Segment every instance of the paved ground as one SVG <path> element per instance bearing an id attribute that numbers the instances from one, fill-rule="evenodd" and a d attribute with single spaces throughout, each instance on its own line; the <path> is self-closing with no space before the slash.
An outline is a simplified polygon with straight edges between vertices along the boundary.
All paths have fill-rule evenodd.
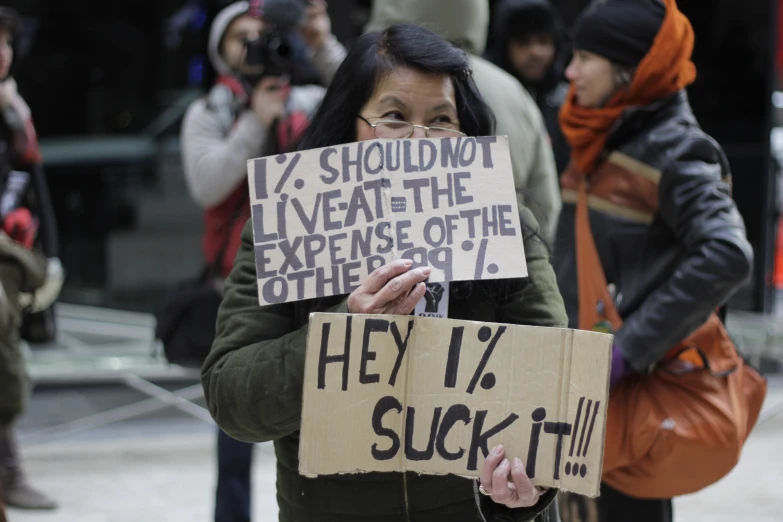
<path id="1" fill-rule="evenodd" d="M 58 512 L 47 514 L 10 511 L 10 522 L 182 522 L 211 521 L 215 477 L 213 428 L 202 421 L 176 415 L 172 418 L 161 416 L 139 420 L 130 425 L 103 428 L 55 442 L 27 447 L 24 451 L 29 471 L 37 484 L 63 502 Z M 677 521 L 732 522 L 742 521 L 779 522 L 783 517 L 783 379 L 777 378 L 772 383 L 762 422 L 749 440 L 741 462 L 733 472 L 721 482 L 697 494 L 676 500 Z M 257 445 L 254 472 L 254 522 L 271 522 L 277 519 L 274 498 L 274 455 L 270 444 Z M 55 398 L 43 395 L 34 400 L 33 408 L 48 408 Z"/>

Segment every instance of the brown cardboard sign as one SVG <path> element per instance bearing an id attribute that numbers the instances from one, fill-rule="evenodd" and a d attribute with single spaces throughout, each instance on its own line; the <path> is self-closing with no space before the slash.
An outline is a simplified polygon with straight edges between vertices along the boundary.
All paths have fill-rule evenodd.
<path id="1" fill-rule="evenodd" d="M 333 314 L 317 314 L 310 316 L 306 361 L 300 446 L 300 474 L 311 476 L 375 471 L 384 472 L 414 471 L 421 473 L 478 477 L 485 457 L 496 444 L 503 443 L 509 459 L 519 456 L 534 484 L 592 496 L 598 495 L 601 477 L 612 336 L 594 332 L 408 316 Z"/>
<path id="2" fill-rule="evenodd" d="M 433 139 L 374 140 L 250 160 L 248 170 L 259 297 L 261 305 L 352 293 L 377 267 L 399 258 L 413 259 L 414 267 L 431 266 L 430 282 L 526 277 L 527 271 L 507 138 L 494 136 Z"/>

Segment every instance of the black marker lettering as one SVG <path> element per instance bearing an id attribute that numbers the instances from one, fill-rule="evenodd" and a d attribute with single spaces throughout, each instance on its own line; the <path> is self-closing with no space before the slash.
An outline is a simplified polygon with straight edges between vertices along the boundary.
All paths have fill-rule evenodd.
<path id="1" fill-rule="evenodd" d="M 470 172 L 454 172 L 455 200 L 456 205 L 462 205 L 471 203 L 475 199 L 470 195 L 464 195 L 467 190 L 462 184 L 462 180 L 471 179 L 471 175 Z"/>
<path id="2" fill-rule="evenodd" d="M 464 333 L 464 327 L 453 327 L 450 341 L 445 374 L 444 385 L 447 388 L 455 388 L 457 380 L 460 356 Z"/>
<path id="3" fill-rule="evenodd" d="M 317 194 L 311 217 L 307 216 L 303 207 L 297 198 L 292 198 L 292 203 L 297 214 L 301 222 L 305 228 L 308 234 L 314 234 L 317 222 L 318 213 L 322 198 L 322 194 Z"/>
<path id="4" fill-rule="evenodd" d="M 445 218 L 447 234 L 447 244 L 452 246 L 453 242 L 453 232 L 457 230 L 457 226 L 455 222 L 459 221 L 460 217 L 456 213 L 451 215 L 446 215 Z"/>
<path id="5" fill-rule="evenodd" d="M 510 205 L 501 205 L 497 206 L 499 219 L 500 223 L 500 236 L 515 236 L 515 231 L 513 228 L 513 222 L 509 219 L 505 217 L 505 213 L 512 213 L 512 216 L 514 211 Z"/>
<path id="6" fill-rule="evenodd" d="M 431 460 L 434 454 L 435 439 L 442 410 L 440 407 L 435 408 L 426 450 L 416 450 L 413 446 L 413 439 L 415 424 L 415 407 L 408 406 L 407 410 L 405 436 L 405 454 L 407 459 L 413 461 L 420 461 Z"/>
<path id="7" fill-rule="evenodd" d="M 279 239 L 283 239 L 287 238 L 286 216 L 286 212 L 285 212 L 288 199 L 285 199 L 277 202 L 277 228 Z"/>
<path id="8" fill-rule="evenodd" d="M 596 401 L 591 422 L 584 449 L 582 456 L 586 457 L 588 450 L 596 419 L 598 411 L 600 405 L 600 401 Z"/>
<path id="9" fill-rule="evenodd" d="M 318 389 L 325 389 L 325 379 L 326 365 L 332 363 L 343 363 L 342 387 L 342 391 L 347 391 L 348 383 L 348 374 L 350 358 L 350 351 L 352 324 L 352 318 L 350 315 L 346 317 L 346 330 L 344 348 L 344 352 L 339 355 L 334 355 L 330 356 L 327 354 L 331 323 L 324 323 L 322 329 L 322 338 L 319 357 L 318 378 Z"/>
<path id="10" fill-rule="evenodd" d="M 350 152 L 353 145 L 347 145 L 342 148 L 342 166 L 343 182 L 347 183 L 351 181 L 350 170 L 352 166 L 356 168 L 356 181 L 361 182 L 363 181 L 362 170 L 363 144 L 360 140 L 357 149 L 357 155 L 355 160 L 350 159 Z"/>
<path id="11" fill-rule="evenodd" d="M 352 230 L 351 243 L 351 248 L 350 259 L 355 260 L 361 258 L 365 258 L 369 256 L 371 251 L 371 243 L 373 227 L 369 226 L 365 229 L 363 237 L 361 230 L 357 229 Z"/>
<path id="12" fill-rule="evenodd" d="M 451 173 L 448 173 L 446 179 L 446 189 L 438 189 L 438 178 L 433 176 L 431 179 L 431 186 L 432 204 L 434 209 L 440 208 L 440 196 L 446 196 L 449 208 L 454 206 L 453 193 L 452 177 Z"/>
<path id="13" fill-rule="evenodd" d="M 532 414 L 532 418 L 534 421 L 532 428 L 526 465 L 526 473 L 530 479 L 535 478 L 536 470 L 537 451 L 539 445 L 542 422 L 546 417 L 546 412 L 545 408 L 537 408 Z"/>
<path id="14" fill-rule="evenodd" d="M 386 170 L 390 172 L 394 172 L 399 170 L 401 164 L 400 159 L 401 144 L 401 140 L 393 140 L 386 143 Z M 396 158 L 394 157 L 392 149 L 396 144 Z M 396 159 L 396 163 L 396 165 L 394 161 Z"/>
<path id="15" fill-rule="evenodd" d="M 331 260 L 332 265 L 340 265 L 346 262 L 348 260 L 343 257 L 337 257 L 338 253 L 342 250 L 341 246 L 337 244 L 337 242 L 348 238 L 348 234 L 343 232 L 330 236 L 328 240 L 329 242 L 330 262 Z"/>
<path id="16" fill-rule="evenodd" d="M 261 200 L 268 198 L 267 185 L 266 158 L 262 158 L 254 160 L 254 176 L 255 198 Z"/>
<path id="17" fill-rule="evenodd" d="M 408 238 L 408 234 L 405 230 L 411 227 L 411 220 L 403 220 L 396 223 L 396 229 L 397 249 L 401 250 L 414 248 L 414 244 L 411 242 L 405 242 Z"/>
<path id="18" fill-rule="evenodd" d="M 484 237 L 490 237 L 490 229 L 492 229 L 492 235 L 497 236 L 498 234 L 498 227 L 497 206 L 491 206 L 492 214 L 491 220 L 488 215 L 488 207 L 482 208 L 483 236 Z"/>
<path id="19" fill-rule="evenodd" d="M 467 467 L 468 470 L 473 471 L 477 470 L 478 462 L 478 452 L 480 448 L 485 458 L 489 455 L 488 440 L 508 427 L 520 417 L 515 414 L 511 414 L 503 421 L 487 431 L 482 433 L 484 423 L 488 410 L 477 411 L 474 423 Z"/>
<path id="20" fill-rule="evenodd" d="M 324 236 L 319 234 L 309 235 L 304 237 L 304 248 L 305 264 L 310 270 L 316 266 L 316 256 L 324 251 L 326 244 L 326 240 Z"/>
<path id="21" fill-rule="evenodd" d="M 431 250 L 428 254 L 429 265 L 433 268 L 444 272 L 445 281 L 453 281 L 453 255 L 452 248 L 448 247 L 444 247 Z"/>
<path id="22" fill-rule="evenodd" d="M 431 141 L 423 139 L 419 139 L 419 172 L 425 172 L 433 168 L 437 158 L 437 150 L 435 145 Z M 425 164 L 424 159 L 426 153 L 425 149 L 429 149 L 429 161 Z"/>
<path id="23" fill-rule="evenodd" d="M 254 235 L 254 243 L 264 243 L 278 240 L 278 234 L 274 233 L 265 233 L 264 222 L 263 204 L 256 204 L 252 206 L 252 211 Z"/>
<path id="24" fill-rule="evenodd" d="M 413 189 L 414 209 L 416 213 L 421 213 L 424 211 L 421 198 L 421 189 L 429 186 L 429 178 L 420 178 L 416 179 L 407 179 L 403 180 L 403 188 L 406 190 Z"/>
<path id="25" fill-rule="evenodd" d="M 280 274 L 287 274 L 289 267 L 294 271 L 302 270 L 303 264 L 296 253 L 303 241 L 303 237 L 299 236 L 294 239 L 293 244 L 288 240 L 281 241 L 278 245 L 284 256 L 284 261 L 279 270 Z"/>
<path id="26" fill-rule="evenodd" d="M 393 248 L 394 244 L 393 239 L 390 233 L 391 229 L 390 223 L 386 222 L 382 222 L 377 225 L 375 231 L 376 237 L 379 239 L 386 240 L 386 245 L 380 246 L 377 247 L 377 253 L 382 254 L 390 252 Z M 385 235 L 384 232 L 388 232 Z"/>
<path id="27" fill-rule="evenodd" d="M 339 171 L 330 165 L 328 161 L 329 156 L 337 153 L 336 148 L 332 147 L 323 149 L 320 155 L 320 165 L 323 170 L 331 174 L 331 176 L 327 176 L 323 174 L 320 175 L 320 178 L 325 184 L 330 185 L 334 183 L 339 177 Z"/>
<path id="28" fill-rule="evenodd" d="M 367 174 L 372 175 L 377 174 L 383 170 L 383 154 L 384 156 L 383 146 L 378 142 L 373 142 L 367 149 L 364 156 L 364 169 Z M 370 163 L 370 162 L 373 157 L 372 151 L 377 148 L 378 154 L 378 163 L 377 167 L 373 168 Z"/>
<path id="29" fill-rule="evenodd" d="M 397 377 L 404 357 L 406 353 L 409 339 L 415 322 L 411 319 L 408 323 L 408 330 L 404 342 L 402 339 L 398 328 L 396 322 L 391 322 L 390 329 L 398 350 L 398 354 L 392 371 L 390 376 L 389 383 L 390 386 L 395 386 Z"/>
<path id="30" fill-rule="evenodd" d="M 266 281 L 265 282 L 262 289 L 262 295 L 265 302 L 271 304 L 277 304 L 285 302 L 288 297 L 288 284 L 285 278 L 278 276 Z M 276 287 L 279 283 L 280 287 L 279 292 Z"/>
<path id="31" fill-rule="evenodd" d="M 372 190 L 375 198 L 375 214 L 378 219 L 382 219 L 384 215 L 383 214 L 383 201 L 382 190 L 385 179 L 381 178 L 375 180 L 366 182 L 364 184 L 364 189 L 368 191 Z"/>
<path id="32" fill-rule="evenodd" d="M 365 222 L 370 223 L 374 220 L 374 218 L 362 186 L 355 186 L 349 203 L 344 225 L 346 227 L 355 226 L 357 214 L 360 210 L 364 212 L 364 216 Z"/>
<path id="33" fill-rule="evenodd" d="M 367 363 L 376 359 L 376 352 L 370 350 L 370 338 L 372 333 L 379 332 L 388 333 L 389 325 L 389 321 L 377 319 L 366 319 L 362 343 L 361 360 L 359 377 L 360 383 L 367 384 L 378 383 L 380 380 L 380 374 L 367 374 Z"/>
<path id="34" fill-rule="evenodd" d="M 579 426 L 583 405 L 585 400 L 585 396 L 581 396 L 579 401 L 575 420 L 574 425 L 574 431 L 570 448 L 569 453 L 569 457 L 573 457 L 576 441 L 576 437 L 578 433 Z"/>
<path id="35" fill-rule="evenodd" d="M 436 248 L 440 246 L 446 239 L 446 230 L 444 222 L 441 218 L 436 216 L 428 219 L 425 223 L 423 231 L 424 239 L 431 247 Z M 437 239 L 433 237 L 433 228 L 439 229 L 437 233 L 438 237 Z"/>
<path id="36" fill-rule="evenodd" d="M 403 156 L 404 160 L 404 173 L 414 173 L 419 171 L 418 167 L 412 164 L 412 153 L 411 149 L 412 145 L 412 141 L 407 140 L 403 142 L 404 152 Z"/>
<path id="37" fill-rule="evenodd" d="M 419 248 L 414 248 L 404 251 L 401 256 L 404 259 L 410 259 L 413 263 L 410 269 L 411 271 L 419 267 L 427 266 L 427 249 L 423 247 L 417 247 Z"/>
<path id="38" fill-rule="evenodd" d="M 316 281 L 316 297 L 321 297 L 337 295 L 341 294 L 340 288 L 339 267 L 335 266 L 329 267 L 318 267 L 315 269 L 316 273 L 315 277 Z M 331 285 L 332 289 L 331 293 L 327 293 L 326 288 L 327 285 Z M 325 273 L 328 268 L 331 272 L 331 277 L 327 278 Z"/>
<path id="39" fill-rule="evenodd" d="M 341 190 L 337 189 L 337 190 L 327 192 L 323 194 L 324 231 L 330 231 L 337 230 L 343 227 L 340 221 L 332 221 L 332 213 L 336 211 L 338 207 L 332 206 L 332 201 L 337 200 L 341 198 Z"/>
<path id="40" fill-rule="evenodd" d="M 468 226 L 469 238 L 473 240 L 476 236 L 475 219 L 481 215 L 481 211 L 477 209 L 470 210 L 464 210 L 459 213 L 460 217 L 464 218 L 468 220 Z"/>
<path id="41" fill-rule="evenodd" d="M 463 167 L 471 166 L 475 160 L 476 152 L 476 143 L 475 138 L 466 138 L 463 142 L 460 154 L 460 166 Z M 470 151 L 469 152 L 466 157 L 466 151 Z"/>
<path id="42" fill-rule="evenodd" d="M 584 423 L 582 429 L 580 440 L 577 450 L 577 456 L 580 456 L 582 452 L 582 447 L 587 429 L 589 413 L 590 409 L 592 406 L 592 400 L 588 400 L 588 403 L 585 412 L 585 416 Z M 575 424 L 574 429 L 579 429 Z"/>
<path id="43" fill-rule="evenodd" d="M 483 167 L 486 168 L 494 168 L 493 161 L 492 162 L 491 144 L 497 142 L 497 136 L 485 136 L 483 137 L 476 137 L 476 142 L 482 147 Z"/>
<path id="44" fill-rule="evenodd" d="M 351 293 L 359 287 L 360 275 L 353 272 L 361 268 L 361 261 L 356 261 L 354 262 L 349 262 L 342 265 L 343 287 L 343 292 L 346 294 Z"/>
<path id="45" fill-rule="evenodd" d="M 266 279 L 277 275 L 277 270 L 271 270 L 267 271 L 266 268 L 267 263 L 271 262 L 270 258 L 266 257 L 266 251 L 276 250 L 276 245 L 271 244 L 254 245 L 257 279 Z"/>
<path id="46" fill-rule="evenodd" d="M 307 270 L 303 271 L 287 274 L 287 278 L 289 282 L 296 282 L 296 299 L 300 300 L 304 299 L 306 284 L 306 280 L 314 276 L 315 273 L 314 270 Z"/>
<path id="47" fill-rule="evenodd" d="M 553 478 L 557 481 L 560 477 L 560 467 L 563 445 L 563 437 L 571 434 L 572 427 L 571 424 L 563 423 L 546 422 L 544 425 L 544 429 L 545 433 L 556 434 L 558 438 L 556 449 L 555 458 Z"/>
<path id="48" fill-rule="evenodd" d="M 460 446 L 457 452 L 449 452 L 444 445 L 449 432 L 456 422 L 461 421 L 467 426 L 471 421 L 470 412 L 468 406 L 457 404 L 451 406 L 447 411 L 440 426 L 436 440 L 436 449 L 439 455 L 444 459 L 448 461 L 455 461 L 461 459 L 464 455 L 465 449 Z"/>
<path id="49" fill-rule="evenodd" d="M 459 167 L 459 153 L 461 146 L 461 142 L 462 138 L 458 138 L 455 140 L 452 138 L 441 138 L 441 165 L 444 169 L 448 167 L 455 168 Z"/>
<path id="50" fill-rule="evenodd" d="M 402 406 L 398 399 L 392 396 L 387 396 L 380 399 L 374 409 L 372 417 L 372 424 L 374 432 L 379 436 L 384 437 L 388 437 L 391 441 L 391 447 L 387 450 L 379 450 L 377 443 L 373 443 L 371 453 L 374 459 L 378 461 L 384 461 L 393 459 L 399 450 L 401 445 L 399 437 L 395 431 L 384 427 L 382 421 L 385 414 L 395 409 L 398 413 L 402 413 Z"/>

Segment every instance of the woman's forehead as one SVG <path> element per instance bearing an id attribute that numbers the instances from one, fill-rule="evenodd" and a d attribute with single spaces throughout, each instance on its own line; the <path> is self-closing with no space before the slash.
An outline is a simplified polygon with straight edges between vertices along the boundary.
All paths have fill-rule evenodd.
<path id="1" fill-rule="evenodd" d="M 454 86 L 450 76 L 443 74 L 430 74 L 406 67 L 400 67 L 388 72 L 379 78 L 371 100 L 377 103 L 390 104 L 417 104 L 421 102 L 434 103 L 442 103 L 446 101 L 455 102 Z"/>

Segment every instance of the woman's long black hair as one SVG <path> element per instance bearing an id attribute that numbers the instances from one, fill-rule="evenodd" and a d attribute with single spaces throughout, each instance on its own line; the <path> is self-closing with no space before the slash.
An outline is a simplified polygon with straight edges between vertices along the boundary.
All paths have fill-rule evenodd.
<path id="1" fill-rule="evenodd" d="M 356 141 L 356 119 L 361 110 L 373 94 L 378 81 L 386 74 L 399 67 L 407 67 L 429 74 L 449 75 L 455 88 L 457 112 L 462 132 L 470 136 L 485 136 L 494 134 L 494 115 L 479 93 L 472 77 L 468 55 L 428 29 L 413 24 L 397 24 L 381 32 L 367 33 L 356 40 L 337 72 L 308 128 L 297 147 L 301 150 L 314 149 Z"/>

